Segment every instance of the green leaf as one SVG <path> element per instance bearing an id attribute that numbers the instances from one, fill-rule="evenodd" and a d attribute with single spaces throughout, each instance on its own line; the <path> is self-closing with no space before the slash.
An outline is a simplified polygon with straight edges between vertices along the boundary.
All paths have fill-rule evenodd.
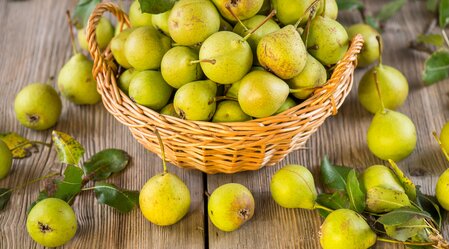
<path id="1" fill-rule="evenodd" d="M 12 190 L 7 188 L 0 188 L 0 211 L 4 210 L 7 205 L 9 201 L 11 196 Z"/>
<path id="2" fill-rule="evenodd" d="M 96 183 L 94 189 L 97 200 L 100 203 L 105 204 L 114 208 L 121 212 L 125 213 L 126 212 L 130 212 L 134 207 L 138 205 L 139 192 L 135 191 L 123 190 L 112 184 L 104 183 Z"/>
<path id="3" fill-rule="evenodd" d="M 429 219 L 432 219 L 431 215 L 428 213 L 424 211 L 419 210 L 415 208 L 409 207 L 403 207 L 394 210 L 381 216 L 380 217 L 377 221 L 378 222 L 384 225 L 393 226 L 397 226 L 405 224 L 410 220 L 413 218 L 417 217 Z"/>
<path id="4" fill-rule="evenodd" d="M 417 42 L 420 43 L 431 45 L 435 46 L 440 47 L 444 45 L 444 39 L 442 35 L 440 34 L 429 34 L 425 35 L 423 34 L 419 34 L 417 38 Z"/>
<path id="5" fill-rule="evenodd" d="M 442 225 L 442 219 L 443 221 L 440 205 L 439 207 L 437 199 L 433 196 L 424 195 L 418 188 L 417 190 L 417 205 L 422 209 L 420 210 L 424 210 L 427 212 L 431 215 L 433 219 L 432 221 L 434 222 L 438 229 L 440 229 Z"/>
<path id="6" fill-rule="evenodd" d="M 407 177 L 405 175 L 403 172 L 397 165 L 393 160 L 389 160 L 390 166 L 390 167 L 393 171 L 397 177 L 405 191 L 411 202 L 412 201 L 416 201 L 416 187 L 414 183 Z"/>
<path id="7" fill-rule="evenodd" d="M 439 5 L 439 9 L 438 7 L 439 13 L 439 25 L 441 29 L 444 29 L 447 25 L 449 22 L 449 0 L 440 0 Z"/>
<path id="8" fill-rule="evenodd" d="M 64 172 L 64 180 L 55 180 L 54 182 L 56 185 L 56 191 L 52 197 L 58 198 L 63 200 L 69 203 L 73 200 L 73 197 L 77 195 L 81 191 L 82 183 L 83 170 L 77 166 L 68 165 Z"/>
<path id="9" fill-rule="evenodd" d="M 350 202 L 348 197 L 345 192 L 341 191 L 337 191 L 332 194 L 325 193 L 321 194 L 318 195 L 317 198 L 316 202 L 321 205 L 328 208 L 333 210 L 342 209 L 348 209 L 350 206 Z M 330 212 L 325 210 L 319 209 L 318 209 L 320 213 L 323 217 L 326 217 Z"/>
<path id="10" fill-rule="evenodd" d="M 371 16 L 367 15 L 365 18 L 365 20 L 366 24 L 367 24 L 378 31 L 379 32 L 381 32 L 382 31 L 380 27 L 379 23 L 376 19 Z"/>
<path id="11" fill-rule="evenodd" d="M 95 8 L 97 4 L 101 2 L 101 0 L 79 0 L 73 12 L 72 19 L 73 23 L 76 27 L 77 29 L 81 29 L 87 26 L 88 21 L 89 17 Z"/>
<path id="12" fill-rule="evenodd" d="M 363 192 L 358 180 L 356 171 L 354 169 L 349 172 L 347 179 L 346 191 L 350 201 L 350 208 L 355 211 L 359 213 L 363 212 L 365 208 L 365 193 Z"/>
<path id="13" fill-rule="evenodd" d="M 438 7 L 439 1 L 440 0 L 427 0 L 426 2 L 426 6 L 427 10 L 432 12 L 436 12 Z"/>
<path id="14" fill-rule="evenodd" d="M 435 52 L 425 61 L 424 70 L 422 76 L 423 81 L 426 85 L 430 85 L 437 82 L 448 78 L 449 74 L 449 51 L 445 50 L 440 50 Z"/>
<path id="15" fill-rule="evenodd" d="M 423 218 L 413 217 L 411 219 L 407 221 L 400 225 L 395 226 L 389 225 L 385 225 L 384 227 L 387 234 L 389 236 L 392 238 L 403 242 L 408 240 L 416 236 L 427 227 L 425 220 Z"/>
<path id="16" fill-rule="evenodd" d="M 345 190 L 346 188 L 346 182 L 347 176 L 351 170 L 351 168 L 343 166 L 332 165 L 329 161 L 327 157 L 328 156 L 325 156 L 322 161 L 320 170 L 322 179 L 325 186 L 331 189 L 340 190 Z"/>
<path id="17" fill-rule="evenodd" d="M 4 133 L 0 134 L 0 138 L 8 147 L 11 151 L 13 158 L 19 159 L 24 158 L 25 158 L 31 155 L 30 151 L 29 151 L 33 146 L 33 144 L 27 139 L 21 136 L 14 132 L 10 132 L 8 133 Z"/>
<path id="18" fill-rule="evenodd" d="M 53 131 L 52 133 L 52 137 L 60 162 L 72 165 L 78 165 L 81 159 L 84 154 L 84 149 L 82 145 L 71 136 L 63 132 Z"/>
<path id="19" fill-rule="evenodd" d="M 155 14 L 159 14 L 167 11 L 171 9 L 174 5 L 176 1 L 177 0 L 139 0 L 142 12 L 146 13 Z"/>
<path id="20" fill-rule="evenodd" d="M 379 12 L 376 16 L 376 19 L 381 22 L 384 22 L 391 18 L 393 16 L 405 5 L 406 1 L 407 0 L 394 0 L 382 6 L 381 10 Z"/>
<path id="21" fill-rule="evenodd" d="M 347 10 L 360 9 L 364 7 L 363 3 L 358 0 L 337 0 L 338 9 L 341 10 Z"/>
<path id="22" fill-rule="evenodd" d="M 108 178 L 112 173 L 116 173 L 121 171 L 127 166 L 130 159 L 129 155 L 125 151 L 116 149 L 106 149 L 92 156 L 89 160 L 84 163 L 83 168 L 86 176 L 93 180 L 103 180 Z"/>

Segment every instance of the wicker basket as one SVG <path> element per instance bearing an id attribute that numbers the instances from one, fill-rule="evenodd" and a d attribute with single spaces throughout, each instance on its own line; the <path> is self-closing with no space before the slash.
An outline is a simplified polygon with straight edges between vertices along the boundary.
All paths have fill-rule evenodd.
<path id="1" fill-rule="evenodd" d="M 108 11 L 117 17 L 118 23 L 129 25 L 128 17 L 118 6 L 112 3 L 100 3 L 89 18 L 87 35 L 90 53 L 94 61 L 93 75 L 97 79 L 99 92 L 102 96 L 103 103 L 106 108 L 116 119 L 129 128 L 133 136 L 147 149 L 161 156 L 161 152 L 157 138 L 154 133 L 156 127 L 164 142 L 165 152 L 167 161 L 180 167 L 197 169 L 210 174 L 217 173 L 232 173 L 250 170 L 257 170 L 264 166 L 274 165 L 285 157 L 289 152 L 303 147 L 307 140 L 331 114 L 336 114 L 338 109 L 351 89 L 357 56 L 363 45 L 363 39 L 359 34 L 352 41 L 349 49 L 342 60 L 337 64 L 331 77 L 324 86 L 316 90 L 312 96 L 300 104 L 288 110 L 274 116 L 244 122 L 228 123 L 218 123 L 184 120 L 170 116 L 162 115 L 155 111 L 135 103 L 117 87 L 117 68 L 109 48 L 101 52 L 96 42 L 95 33 L 96 26 L 103 14 Z"/>

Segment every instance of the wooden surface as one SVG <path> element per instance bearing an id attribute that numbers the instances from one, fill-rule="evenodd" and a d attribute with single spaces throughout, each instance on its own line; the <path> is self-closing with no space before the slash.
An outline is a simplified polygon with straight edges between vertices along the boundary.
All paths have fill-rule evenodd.
<path id="1" fill-rule="evenodd" d="M 230 175 L 205 175 L 197 171 L 185 170 L 170 166 L 170 170 L 186 182 L 191 192 L 192 203 L 190 213 L 177 224 L 169 227 L 158 227 L 145 220 L 138 209 L 126 214 L 121 214 L 106 206 L 97 204 L 92 192 L 81 193 L 73 206 L 77 215 L 79 227 L 77 234 L 64 248 L 273 248 L 319 248 L 318 230 L 322 220 L 315 211 L 281 208 L 272 200 L 269 190 L 269 181 L 274 172 L 287 163 L 305 164 L 317 177 L 319 161 L 326 153 L 333 162 L 362 169 L 371 165 L 382 162 L 370 153 L 366 145 L 365 137 L 372 115 L 363 109 L 356 99 L 357 83 L 354 89 L 336 116 L 328 119 L 307 143 L 307 149 L 291 153 L 287 158 L 276 166 L 264 168 L 256 172 L 247 172 Z M 14 95 L 28 83 L 49 81 L 56 87 L 55 77 L 64 63 L 72 55 L 65 17 L 65 9 L 73 9 L 76 0 L 38 0 L 18 1 L 0 0 L 0 98 L 2 102 L 0 106 L 0 132 L 13 131 L 33 140 L 50 142 L 51 131 L 36 132 L 22 127 L 14 117 L 13 107 Z M 424 193 L 433 194 L 436 181 L 447 165 L 431 135 L 431 131 L 439 131 L 445 121 L 449 120 L 449 85 L 447 81 L 425 88 L 419 79 L 425 55 L 407 49 L 409 42 L 424 30 L 431 17 L 426 12 L 422 1 L 409 1 L 399 14 L 389 21 L 383 35 L 385 43 L 384 63 L 395 67 L 404 72 L 410 83 L 410 94 L 405 105 L 398 109 L 409 116 L 416 124 L 418 135 L 417 148 L 411 156 L 399 163 L 400 167 L 413 178 L 416 184 L 421 185 Z M 63 110 L 59 123 L 53 129 L 68 133 L 77 138 L 86 148 L 85 159 L 102 149 L 117 148 L 126 150 L 132 156 L 132 162 L 125 171 L 113 177 L 109 181 L 125 188 L 139 190 L 150 177 L 161 171 L 161 160 L 147 151 L 133 139 L 127 129 L 106 112 L 101 103 L 94 106 L 76 106 L 63 99 Z M 205 192 L 211 192 L 220 185 L 231 182 L 237 182 L 246 185 L 253 193 L 256 200 L 256 211 L 252 220 L 236 232 L 229 233 L 219 231 L 208 220 L 205 209 Z M 0 248 L 42 248 L 31 240 L 26 231 L 26 209 L 36 197 L 41 183 L 33 185 L 13 193 L 11 201 L 6 210 L 0 213 Z M 40 147 L 40 152 L 24 160 L 15 160 L 10 175 L 0 182 L 0 187 L 12 187 L 54 171 L 60 171 L 61 167 L 52 148 Z M 341 20 L 348 25 L 360 21 L 359 13 L 341 13 Z M 376 11 L 385 1 L 366 1 L 369 10 Z M 404 248 L 379 243 L 374 248 Z M 364 71 L 359 70 L 356 75 L 356 83 Z M 449 238 L 447 220 L 444 235 Z"/>

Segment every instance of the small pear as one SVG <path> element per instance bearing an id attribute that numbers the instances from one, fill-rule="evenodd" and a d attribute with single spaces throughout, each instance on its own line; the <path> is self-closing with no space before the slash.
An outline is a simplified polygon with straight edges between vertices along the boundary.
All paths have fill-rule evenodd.
<path id="1" fill-rule="evenodd" d="M 395 174 L 387 167 L 383 165 L 372 165 L 364 170 L 362 177 L 362 181 L 365 189 L 367 190 L 376 187 L 380 187 L 397 191 L 401 192 L 405 192 L 405 191 Z"/>
<path id="2" fill-rule="evenodd" d="M 293 208 L 314 209 L 316 203 L 317 193 L 314 182 L 313 176 L 309 170 L 305 166 L 291 164 L 285 166 L 276 172 L 271 179 L 270 188 L 271 194 L 274 200 L 281 206 L 287 208 Z"/>
<path id="3" fill-rule="evenodd" d="M 136 74 L 131 80 L 129 87 L 129 96 L 137 103 L 145 106 L 157 111 L 163 108 L 168 102 L 170 98 L 173 88 L 165 82 L 160 72 L 158 71 L 145 70 Z"/>
<path id="4" fill-rule="evenodd" d="M 70 101 L 74 103 L 79 105 L 90 104 L 94 104 L 98 103 L 101 99 L 101 95 L 97 91 L 97 83 L 92 74 L 93 62 L 88 59 L 87 57 L 80 53 L 76 53 L 78 54 L 73 55 L 69 60 L 61 69 L 58 76 L 58 87 L 64 97 Z"/>
<path id="5" fill-rule="evenodd" d="M 169 47 L 166 40 L 168 38 L 151 27 L 140 27 L 133 30 L 128 36 L 128 38 L 125 43 L 124 52 L 127 60 L 131 66 L 140 71 L 150 69 L 157 69 L 160 67 L 163 55 L 168 51 Z"/>
<path id="6" fill-rule="evenodd" d="M 351 26 L 347 29 L 347 32 L 350 40 L 352 40 L 357 34 L 361 34 L 364 40 L 364 44 L 358 56 L 358 67 L 365 67 L 371 64 L 379 59 L 381 52 L 379 46 L 379 42 L 376 37 L 381 37 L 377 30 L 376 30 L 369 25 L 363 23 L 359 23 Z"/>
<path id="7" fill-rule="evenodd" d="M 319 7 L 317 10 L 317 15 L 324 15 L 324 16 L 334 20 L 336 20 L 338 16 L 338 6 L 336 0 L 321 0 L 319 6 Z"/>
<path id="8" fill-rule="evenodd" d="M 118 83 L 119 88 L 126 94 L 129 95 L 129 86 L 131 81 L 133 77 L 139 73 L 140 71 L 133 69 L 135 68 L 131 68 L 126 70 L 120 75 Z"/>
<path id="9" fill-rule="evenodd" d="M 260 118 L 267 117 L 275 113 L 280 108 L 287 98 L 289 94 L 289 86 L 282 80 L 268 72 L 264 71 L 253 71 L 246 75 L 241 81 L 238 96 L 238 101 L 243 111 L 247 114 L 253 117 Z"/>
<path id="10" fill-rule="evenodd" d="M 292 95 L 299 99 L 306 99 L 314 92 L 315 88 L 321 86 L 325 84 L 327 79 L 327 74 L 326 70 L 322 64 L 312 56 L 308 53 L 306 65 L 300 74 L 288 80 L 287 82 L 292 90 Z"/>
<path id="11" fill-rule="evenodd" d="M 279 30 L 266 35 L 260 40 L 257 49 L 257 56 L 260 63 L 263 67 L 272 72 L 282 79 L 290 79 L 298 75 L 305 67 L 307 59 L 307 52 L 299 34 L 293 25 L 288 25 Z"/>
<path id="12" fill-rule="evenodd" d="M 152 26 L 152 15 L 148 13 L 143 13 L 141 9 L 140 4 L 138 0 L 134 0 L 134 1 L 131 5 L 129 11 L 129 18 L 130 22 L 133 27 L 148 26 Z"/>
<path id="13" fill-rule="evenodd" d="M 173 103 L 170 103 L 168 104 L 164 107 L 161 109 L 160 113 L 166 115 L 172 116 L 174 117 L 178 117 L 179 119 L 179 115 L 177 114 Z"/>
<path id="14" fill-rule="evenodd" d="M 277 114 L 278 114 L 283 112 L 297 105 L 296 101 L 293 98 L 289 97 L 288 97 L 278 110 L 274 113 Z"/>
<path id="15" fill-rule="evenodd" d="M 250 191 L 243 185 L 236 183 L 229 183 L 221 186 L 214 190 L 210 196 L 208 202 L 208 214 L 211 221 L 217 228 L 223 231 L 230 232 L 240 228 L 243 224 L 251 219 L 254 213 L 255 207 L 255 201 Z"/>
<path id="16" fill-rule="evenodd" d="M 245 20 L 250 18 L 257 14 L 261 8 L 265 0 L 240 0 L 236 1 L 224 0 L 211 0 L 215 5 L 223 17 L 230 21 L 235 22 L 239 19 L 241 20 Z"/>
<path id="17" fill-rule="evenodd" d="M 238 81 L 234 83 L 227 89 L 226 94 L 226 96 L 229 97 L 233 98 L 238 99 L 238 94 L 240 87 L 240 85 L 241 81 Z"/>
<path id="18" fill-rule="evenodd" d="M 314 0 L 272 0 L 272 4 L 277 13 L 276 16 L 282 24 L 286 25 L 291 24 L 295 24 L 302 17 L 300 24 L 305 24 L 309 18 L 310 12 L 309 10 L 306 14 L 306 10 L 314 3 Z"/>
<path id="19" fill-rule="evenodd" d="M 173 102 L 176 112 L 181 118 L 189 120 L 206 121 L 211 119 L 215 111 L 216 107 L 216 103 L 215 98 L 217 90 L 216 83 L 209 80 L 202 81 L 196 81 L 188 83 L 182 86 L 176 91 Z"/>
<path id="20" fill-rule="evenodd" d="M 11 152 L 7 145 L 0 139 L 0 180 L 5 178 L 9 173 L 12 165 L 12 159 L 13 157 Z"/>
<path id="21" fill-rule="evenodd" d="M 39 83 L 33 83 L 23 88 L 16 96 L 14 102 L 14 109 L 17 120 L 24 126 L 36 130 L 45 130 L 55 125 L 59 118 L 61 113 L 62 107 L 61 99 L 53 87 L 47 84 Z"/>
<path id="22" fill-rule="evenodd" d="M 98 45 L 99 49 L 105 49 L 108 45 L 111 40 L 114 36 L 115 30 L 114 32 L 114 28 L 108 18 L 102 17 L 99 22 L 96 28 L 96 32 L 95 32 Z M 83 30 L 78 30 L 77 35 L 78 42 L 80 46 L 83 50 L 88 51 L 88 46 L 86 30 L 82 29 Z"/>
<path id="23" fill-rule="evenodd" d="M 220 31 L 213 34 L 204 41 L 200 49 L 199 56 L 201 67 L 205 75 L 212 81 L 223 84 L 231 84 L 241 79 L 251 69 L 253 58 L 251 48 L 247 41 L 237 34 L 229 31 Z"/>
<path id="24" fill-rule="evenodd" d="M 110 47 L 113 55 L 118 64 L 125 68 L 130 68 L 133 66 L 131 66 L 126 58 L 124 51 L 125 44 L 127 39 L 129 35 L 133 30 L 134 29 L 126 29 L 121 32 L 111 40 Z"/>
<path id="25" fill-rule="evenodd" d="M 180 45 L 190 46 L 204 41 L 208 37 L 219 30 L 220 26 L 220 16 L 214 5 L 210 1 L 196 0 L 179 0 L 174 6 L 168 20 L 168 28 L 170 35 L 175 42 Z"/>
<path id="26" fill-rule="evenodd" d="M 203 77 L 203 73 L 201 67 L 199 63 L 191 63 L 197 61 L 199 57 L 197 51 L 188 47 L 182 46 L 177 46 L 172 48 L 163 56 L 161 64 L 161 71 L 162 75 L 168 84 L 177 89 L 183 85 L 190 82 L 194 81 L 199 80 Z"/>
<path id="27" fill-rule="evenodd" d="M 411 154 L 415 148 L 417 139 L 415 124 L 405 115 L 401 113 L 386 109 L 376 113 L 369 127 L 367 134 L 367 140 L 368 146 L 371 152 L 378 157 L 384 160 L 392 159 L 394 161 L 400 161 Z"/>
<path id="28" fill-rule="evenodd" d="M 152 15 L 152 24 L 154 28 L 160 31 L 166 35 L 170 37 L 168 25 L 168 21 L 171 11 L 172 10 L 170 10 L 163 13 Z"/>
<path id="29" fill-rule="evenodd" d="M 449 169 L 448 169 L 443 172 L 443 173 L 439 178 L 436 187 L 436 197 L 441 206 L 446 210 L 449 211 Z"/>
<path id="30" fill-rule="evenodd" d="M 215 113 L 212 119 L 212 122 L 242 122 L 247 121 L 252 119 L 250 116 L 244 113 L 237 101 L 229 100 L 224 100 L 226 101 L 219 102 L 216 109 Z"/>
<path id="31" fill-rule="evenodd" d="M 354 211 L 347 209 L 338 209 L 327 216 L 320 229 L 320 243 L 323 249 L 367 249 L 371 247 L 376 243 L 377 237 L 376 233 L 372 231 L 372 230 L 368 224 L 362 216 Z"/>
<path id="32" fill-rule="evenodd" d="M 344 55 L 348 49 L 349 43 L 348 35 L 345 29 L 341 24 L 334 20 L 327 17 L 317 16 L 310 21 L 310 27 L 307 40 L 307 49 L 310 54 L 320 61 L 323 65 L 331 65 L 335 64 L 342 59 Z"/>

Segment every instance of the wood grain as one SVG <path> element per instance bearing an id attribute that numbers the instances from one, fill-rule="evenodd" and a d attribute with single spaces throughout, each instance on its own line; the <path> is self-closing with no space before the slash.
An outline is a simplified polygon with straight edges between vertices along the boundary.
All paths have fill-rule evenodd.
<path id="1" fill-rule="evenodd" d="M 315 211 L 281 208 L 272 200 L 269 190 L 269 181 L 276 170 L 288 163 L 297 163 L 307 166 L 317 178 L 319 173 L 318 165 L 323 155 L 328 155 L 331 161 L 361 169 L 382 162 L 370 153 L 366 145 L 365 134 L 372 116 L 361 107 L 357 100 L 357 83 L 336 117 L 330 117 L 308 142 L 306 149 L 294 152 L 276 166 L 264 168 L 255 172 L 246 172 L 230 175 L 221 174 L 206 176 L 196 171 L 184 170 L 171 166 L 170 170 L 186 182 L 191 191 L 192 205 L 190 213 L 176 225 L 168 227 L 159 227 L 151 224 L 136 210 L 128 214 L 121 214 L 106 206 L 97 204 L 91 191 L 81 194 L 73 206 L 77 215 L 79 227 L 76 237 L 62 248 L 215 248 L 319 248 L 318 230 L 322 220 Z M 17 1 L 0 0 L 0 98 L 2 102 L 0 106 L 0 132 L 14 131 L 30 139 L 50 142 L 50 131 L 38 132 L 23 128 L 15 119 L 13 109 L 14 96 L 23 87 L 32 82 L 45 82 L 57 75 L 58 71 L 71 55 L 71 49 L 65 17 L 65 9 L 73 9 L 77 0 L 39 0 Z M 420 79 L 425 55 L 407 49 L 409 42 L 424 30 L 431 17 L 425 10 L 423 1 L 409 1 L 399 14 L 389 21 L 383 34 L 385 44 L 384 63 L 395 67 L 404 72 L 410 83 L 410 94 L 406 104 L 398 110 L 410 116 L 415 123 L 418 131 L 418 144 L 414 154 L 398 164 L 421 188 L 424 193 L 433 194 L 436 181 L 447 165 L 431 135 L 432 130 L 438 131 L 449 118 L 448 81 L 424 88 Z M 77 138 L 86 148 L 84 160 L 102 149 L 117 148 L 125 150 L 133 157 L 128 169 L 113 177 L 109 181 L 125 188 L 137 190 L 152 176 L 161 171 L 161 162 L 159 158 L 146 150 L 132 138 L 128 130 L 107 113 L 101 104 L 93 106 L 76 106 L 63 99 L 63 111 L 60 121 L 53 129 L 68 133 Z M 242 183 L 252 191 L 256 200 L 256 212 L 253 219 L 236 232 L 228 233 L 219 231 L 211 224 L 206 215 L 204 191 L 211 192 L 219 186 L 230 182 Z M 0 213 L 0 248 L 40 248 L 27 234 L 25 226 L 27 209 L 38 193 L 39 183 L 14 192 L 7 209 Z M 5 179 L 0 181 L 0 187 L 15 186 L 53 171 L 61 171 L 53 148 L 39 147 L 41 151 L 24 160 L 15 160 L 11 174 Z M 347 25 L 361 21 L 357 12 L 341 12 L 341 20 Z M 367 9 L 375 13 L 387 1 L 366 1 Z M 374 248 L 404 248 L 380 243 Z M 443 235 L 449 239 L 449 230 L 447 220 Z M 364 69 L 356 71 L 356 83 L 363 73 Z M 56 88 L 56 82 L 53 78 L 49 83 Z"/>

